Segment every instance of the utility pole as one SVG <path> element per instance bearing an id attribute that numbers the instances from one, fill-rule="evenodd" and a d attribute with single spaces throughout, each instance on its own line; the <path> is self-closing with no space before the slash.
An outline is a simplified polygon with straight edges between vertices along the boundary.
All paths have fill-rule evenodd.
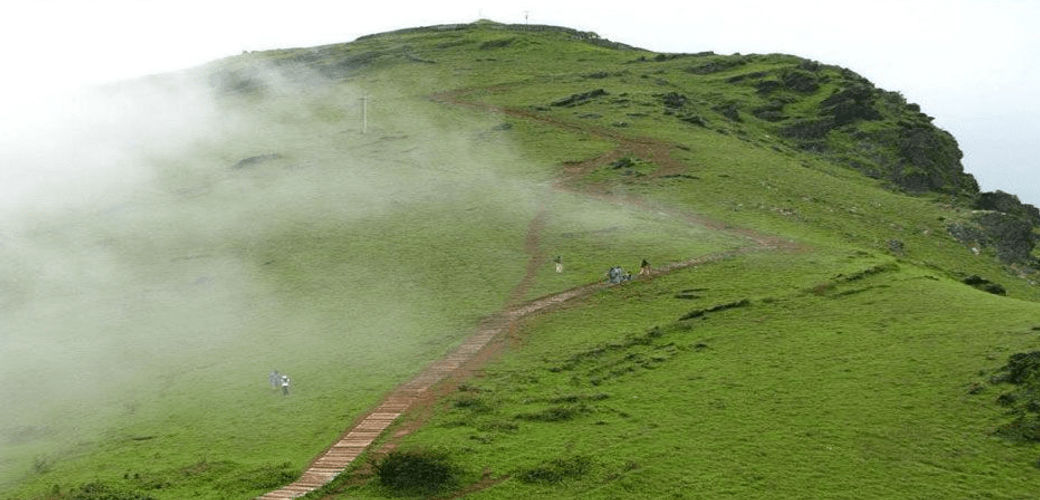
<path id="1" fill-rule="evenodd" d="M 362 127 L 361 132 L 363 136 L 367 131 L 367 106 L 368 96 L 362 96 L 361 99 L 362 105 L 362 109 L 361 113 L 362 117 Z"/>
<path id="2" fill-rule="evenodd" d="M 529 13 L 530 12 L 525 10 L 524 12 L 525 24 L 525 29 L 527 29 L 528 23 Z"/>

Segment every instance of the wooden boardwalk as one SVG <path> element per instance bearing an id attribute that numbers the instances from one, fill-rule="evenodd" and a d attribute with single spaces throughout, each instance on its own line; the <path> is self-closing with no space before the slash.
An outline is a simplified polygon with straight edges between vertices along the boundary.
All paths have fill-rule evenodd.
<path id="1" fill-rule="evenodd" d="M 318 489 L 339 475 L 378 437 L 403 413 L 436 384 L 446 378 L 472 359 L 494 339 L 507 331 L 512 323 L 525 316 L 607 286 L 602 283 L 594 283 L 549 296 L 506 310 L 487 321 L 458 347 L 407 382 L 397 388 L 340 439 L 314 461 L 298 480 L 279 489 L 258 497 L 262 499 L 285 499 L 299 497 Z"/>
<path id="2" fill-rule="evenodd" d="M 507 309 L 484 322 L 480 328 L 457 348 L 393 391 L 340 439 L 314 461 L 298 480 L 286 486 L 258 497 L 262 499 L 286 499 L 299 497 L 318 489 L 338 476 L 359 456 L 402 414 L 408 410 L 437 383 L 447 378 L 473 359 L 495 339 L 507 332 L 515 322 L 527 316 L 576 298 L 586 296 L 598 290 L 613 286 L 602 282 L 596 282 L 544 297 Z M 667 265 L 655 271 L 653 275 L 663 274 L 680 269 L 716 261 L 751 251 L 771 248 L 764 245 L 756 245 L 733 250 L 711 254 Z"/>

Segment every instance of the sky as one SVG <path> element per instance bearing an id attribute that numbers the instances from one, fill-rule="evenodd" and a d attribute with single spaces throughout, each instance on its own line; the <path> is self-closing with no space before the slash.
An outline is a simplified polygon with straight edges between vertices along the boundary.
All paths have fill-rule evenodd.
<path id="1" fill-rule="evenodd" d="M 999 189 L 1019 195 L 1025 202 L 1040 205 L 1040 159 L 1031 148 L 1040 134 L 1040 64 L 1040 1 L 1002 0 L 753 1 L 749 0 L 668 2 L 648 0 L 639 2 L 534 0 L 519 1 L 361 2 L 322 0 L 171 0 L 16 0 L 5 4 L 0 22 L 0 58 L 4 69 L 0 84 L 0 125 L 14 126 L 59 94 L 79 87 L 186 68 L 246 51 L 347 42 L 363 35 L 407 27 L 487 20 L 559 25 L 590 31 L 609 39 L 660 52 L 789 53 L 851 68 L 884 89 L 900 91 L 959 140 L 967 171 L 977 177 L 983 190 Z"/>

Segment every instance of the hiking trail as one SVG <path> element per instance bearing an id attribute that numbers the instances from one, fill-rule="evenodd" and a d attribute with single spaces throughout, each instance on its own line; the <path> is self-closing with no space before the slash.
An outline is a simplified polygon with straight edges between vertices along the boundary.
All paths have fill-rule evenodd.
<path id="1" fill-rule="evenodd" d="M 309 464 L 299 479 L 292 483 L 258 497 L 265 500 L 296 498 L 319 489 L 343 472 L 406 412 L 415 412 L 424 406 L 428 411 L 437 397 L 436 386 L 447 380 L 461 380 L 505 347 L 505 341 L 522 319 L 615 285 L 604 282 L 594 282 L 525 302 L 523 301 L 546 257 L 539 244 L 549 213 L 542 208 L 528 225 L 524 246 L 528 259 L 524 275 L 509 295 L 504 309 L 482 321 L 476 331 L 455 348 L 408 381 L 394 389 L 375 407 L 354 421 L 344 434 Z M 567 164 L 553 187 L 608 201 L 666 213 L 691 223 L 735 235 L 747 240 L 751 243 L 731 250 L 712 253 L 654 268 L 649 278 L 755 251 L 784 249 L 797 250 L 800 246 L 790 241 L 749 229 L 736 227 L 698 215 L 656 205 L 644 199 L 575 187 L 572 182 L 594 169 L 631 154 L 650 159 L 662 167 L 653 176 L 667 175 L 686 169 L 681 163 L 671 157 L 672 144 L 651 138 L 633 138 L 612 130 L 571 123 L 533 112 L 461 100 L 461 96 L 483 89 L 464 89 L 432 95 L 431 99 L 438 102 L 533 120 L 570 130 L 585 132 L 613 141 L 618 145 L 613 150 L 588 160 Z M 407 424 L 393 436 L 398 439 L 419 427 L 426 418 L 419 416 Z M 384 446 L 384 450 L 394 447 L 392 441 Z"/>

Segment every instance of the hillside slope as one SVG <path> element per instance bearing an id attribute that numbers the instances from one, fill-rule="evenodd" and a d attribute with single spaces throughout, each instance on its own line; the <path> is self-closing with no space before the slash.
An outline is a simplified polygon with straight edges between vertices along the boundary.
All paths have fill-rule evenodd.
<path id="1" fill-rule="evenodd" d="M 247 498 L 289 482 L 359 414 L 474 331 L 482 318 L 511 305 L 601 279 L 607 267 L 649 261 L 656 267 L 722 251 L 729 258 L 613 287 L 525 321 L 501 356 L 426 411 L 408 415 L 322 494 L 355 498 L 425 494 L 382 485 L 371 469 L 390 449 L 439 450 L 454 469 L 439 495 L 463 490 L 475 497 L 839 496 L 853 489 L 865 496 L 1028 496 L 1036 477 L 1036 443 L 1012 444 L 991 434 L 1007 420 L 993 390 L 974 390 L 1013 353 L 1036 348 L 1040 292 L 1035 281 L 1035 210 L 1004 193 L 982 194 L 962 167 L 956 142 L 916 106 L 847 70 L 785 55 L 656 54 L 568 29 L 481 22 L 373 35 L 348 44 L 245 54 L 177 76 L 205 90 L 222 118 L 186 147 L 147 156 L 148 187 L 41 217 L 0 249 L 23 266 L 3 270 L 0 306 L 14 327 L 5 335 L 4 398 L 32 403 L 4 410 L 2 488 L 15 497 Z M 104 262 L 109 275 L 51 273 L 27 250 L 41 247 L 83 269 Z M 290 398 L 263 387 L 271 367 L 292 373 L 296 383 Z M 736 252 L 758 237 L 774 242 L 762 251 Z M 550 260 L 562 255 L 566 271 L 556 274 Z M 361 135 L 361 97 L 369 120 Z"/>

